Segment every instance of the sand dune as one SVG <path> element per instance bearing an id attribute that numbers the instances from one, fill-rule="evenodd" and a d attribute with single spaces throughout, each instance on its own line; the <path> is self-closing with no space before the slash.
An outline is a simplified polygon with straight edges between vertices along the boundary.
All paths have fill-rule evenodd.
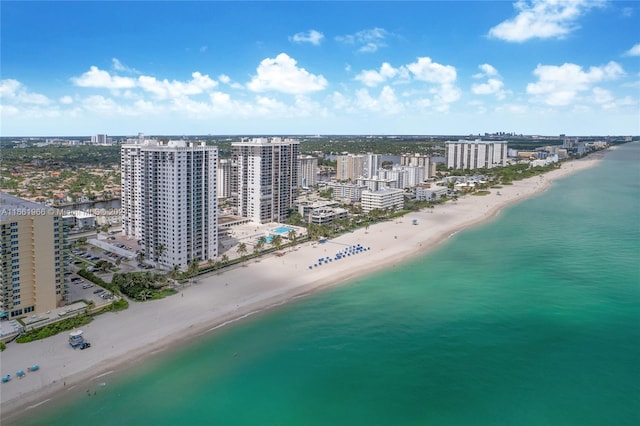
<path id="1" fill-rule="evenodd" d="M 177 343 L 214 330 L 218 327 L 295 298 L 399 263 L 429 250 L 458 231 L 493 218 L 504 207 L 541 192 L 557 179 L 594 165 L 601 155 L 564 163 L 561 169 L 506 186 L 486 196 L 464 196 L 457 201 L 438 206 L 432 211 L 427 210 L 345 234 L 324 244 L 306 243 L 280 257 L 271 254 L 218 274 L 203 276 L 180 294 L 158 301 L 135 303 L 126 311 L 101 315 L 83 329 L 92 346 L 89 350 L 73 350 L 67 345 L 68 332 L 28 344 L 11 343 L 1 355 L 1 375 L 10 374 L 34 364 L 40 364 L 40 370 L 2 384 L 0 389 L 2 420 L 8 420 L 41 403 L 50 404 L 57 398 L 84 389 L 112 372 L 126 368 L 154 353 L 174 347 Z M 333 257 L 337 251 L 359 244 L 368 250 L 309 269 L 320 258 Z M 417 218 L 417 226 L 411 222 Z"/>

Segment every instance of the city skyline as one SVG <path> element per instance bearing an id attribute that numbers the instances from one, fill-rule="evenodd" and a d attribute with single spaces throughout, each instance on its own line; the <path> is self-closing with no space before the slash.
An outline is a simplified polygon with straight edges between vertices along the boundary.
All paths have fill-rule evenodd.
<path id="1" fill-rule="evenodd" d="M 639 134 L 640 42 L 638 31 L 640 7 L 636 2 L 536 0 L 513 2 L 2 2 L 2 51 L 0 95 L 1 136 L 26 136 L 98 134 L 273 134 L 474 134 L 500 131 L 526 134 L 621 135 Z"/>

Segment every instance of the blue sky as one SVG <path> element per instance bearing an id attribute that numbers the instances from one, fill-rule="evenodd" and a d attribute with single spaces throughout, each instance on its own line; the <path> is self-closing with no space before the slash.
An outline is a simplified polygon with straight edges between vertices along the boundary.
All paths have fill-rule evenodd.
<path id="1" fill-rule="evenodd" d="M 159 2 L 147 1 L 125 2 L 1 2 L 0 135 L 67 135 L 200 134 L 473 134 L 498 131 L 547 135 L 640 135 L 640 2 L 615 1 L 524 0 L 520 1 L 426 2 Z"/>

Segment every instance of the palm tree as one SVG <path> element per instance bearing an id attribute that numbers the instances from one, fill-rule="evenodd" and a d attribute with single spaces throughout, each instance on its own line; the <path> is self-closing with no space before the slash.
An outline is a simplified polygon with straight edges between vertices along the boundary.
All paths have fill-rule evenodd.
<path id="1" fill-rule="evenodd" d="M 295 230 L 293 229 L 291 229 L 288 234 L 288 239 L 294 243 L 295 244 L 297 240 L 297 235 Z"/>
<path id="2" fill-rule="evenodd" d="M 174 279 L 178 279 L 177 278 L 180 272 L 180 269 L 179 265 L 174 265 L 173 270 L 172 268 L 171 274 Z"/>
<path id="3" fill-rule="evenodd" d="M 192 278 L 197 274 L 199 270 L 198 259 L 194 258 L 189 263 L 188 267 L 188 271 L 187 271 L 190 278 Z"/>
<path id="4" fill-rule="evenodd" d="M 222 265 L 226 265 L 229 261 L 227 254 L 223 254 L 220 260 L 220 261 Z"/>
<path id="5" fill-rule="evenodd" d="M 136 295 L 136 299 L 143 301 L 145 301 L 153 296 L 153 293 L 149 290 L 142 290 Z"/>
<path id="6" fill-rule="evenodd" d="M 258 240 L 256 244 L 256 248 L 257 246 L 259 250 L 262 250 L 264 247 L 266 243 L 266 238 L 265 236 L 261 236 Z"/>
<path id="7" fill-rule="evenodd" d="M 260 251 L 264 248 L 265 242 L 266 241 L 265 237 L 260 237 L 257 242 L 254 246 L 254 255 L 257 256 L 259 255 Z"/>
<path id="8" fill-rule="evenodd" d="M 237 248 L 237 251 L 241 258 L 247 253 L 247 248 L 245 243 L 240 243 Z"/>
<path id="9" fill-rule="evenodd" d="M 166 250 L 166 247 L 162 244 L 161 243 L 156 246 L 156 260 L 157 260 L 162 257 Z"/>
<path id="10" fill-rule="evenodd" d="M 272 237 L 272 239 L 271 244 L 275 247 L 277 251 L 279 251 L 282 244 L 282 238 L 280 235 L 276 235 Z"/>
<path id="11" fill-rule="evenodd" d="M 136 257 L 137 262 L 142 264 L 145 258 L 145 254 L 143 252 L 139 252 Z"/>

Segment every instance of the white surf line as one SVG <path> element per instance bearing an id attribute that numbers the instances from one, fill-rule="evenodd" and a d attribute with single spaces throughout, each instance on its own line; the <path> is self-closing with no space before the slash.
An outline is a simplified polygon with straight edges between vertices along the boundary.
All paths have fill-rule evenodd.
<path id="1" fill-rule="evenodd" d="M 38 403 L 27 407 L 26 410 L 32 409 L 37 407 L 51 400 L 51 398 L 48 398 Z"/>
<path id="2" fill-rule="evenodd" d="M 111 371 L 106 372 L 95 377 L 95 379 L 97 379 L 110 374 L 114 372 L 114 370 L 109 370 Z"/>

